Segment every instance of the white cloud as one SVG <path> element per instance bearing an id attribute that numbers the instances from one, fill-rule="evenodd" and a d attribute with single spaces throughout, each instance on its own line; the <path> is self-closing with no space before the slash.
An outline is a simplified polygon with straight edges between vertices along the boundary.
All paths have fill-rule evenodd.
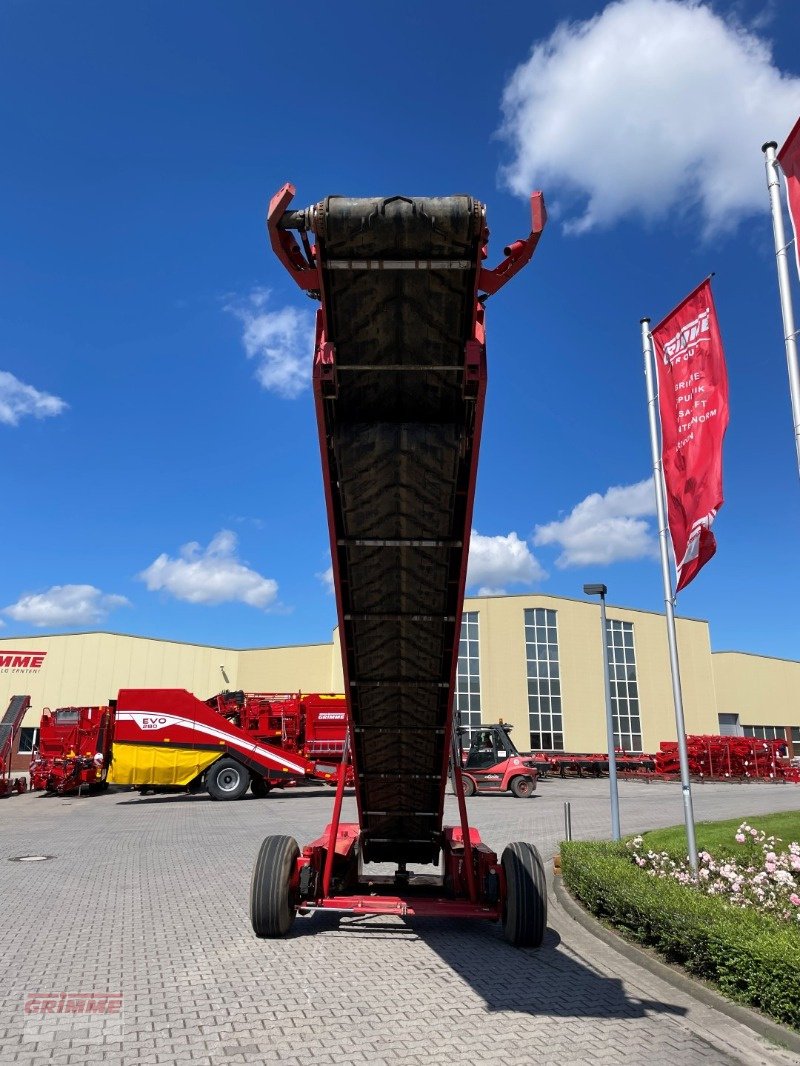
<path id="1" fill-rule="evenodd" d="M 247 357 L 257 361 L 256 378 L 264 388 L 286 398 L 295 398 L 310 385 L 314 338 L 314 317 L 312 312 L 289 306 L 273 310 L 267 310 L 270 294 L 268 289 L 254 289 L 246 298 L 234 300 L 226 305 L 226 309 L 242 323 L 242 341 Z"/>
<path id="2" fill-rule="evenodd" d="M 315 573 L 315 575 L 322 584 L 327 592 L 332 595 L 334 594 L 335 590 L 332 565 L 324 571 Z"/>
<path id="3" fill-rule="evenodd" d="M 514 158 L 503 174 L 510 188 L 523 196 L 536 187 L 564 190 L 584 204 L 581 216 L 568 219 L 566 228 L 577 233 L 612 224 L 628 214 L 654 221 L 686 206 L 698 205 L 706 233 L 735 225 L 742 216 L 767 211 L 761 143 L 786 136 L 797 116 L 800 79 L 783 73 L 773 64 L 769 42 L 731 19 L 726 20 L 706 5 L 689 0 L 617 0 L 587 22 L 561 23 L 547 40 L 534 45 L 530 58 L 516 69 L 504 91 L 502 133 L 514 148 Z"/>
<path id="4" fill-rule="evenodd" d="M 658 548 L 645 517 L 656 513 L 652 479 L 648 478 L 634 485 L 610 487 L 604 495 L 593 493 L 577 504 L 566 518 L 543 525 L 536 526 L 533 541 L 536 546 L 559 545 L 563 550 L 555 564 L 560 568 L 607 563 L 656 556 Z"/>
<path id="5" fill-rule="evenodd" d="M 274 603 L 279 586 L 274 579 L 264 577 L 241 562 L 236 556 L 237 536 L 229 530 L 220 530 L 204 550 L 196 541 L 181 546 L 179 558 L 172 558 L 164 552 L 147 568 L 138 575 L 150 591 L 165 591 L 177 599 L 195 604 L 214 605 L 226 602 L 241 602 L 264 610 Z"/>
<path id="6" fill-rule="evenodd" d="M 4 613 L 15 620 L 39 627 L 53 626 L 93 625 L 103 621 L 111 610 L 121 606 L 126 606 L 130 603 L 124 596 L 104 593 L 92 585 L 56 585 L 43 592 L 23 595 L 15 604 L 3 608 Z"/>
<path id="7" fill-rule="evenodd" d="M 488 536 L 482 535 L 473 530 L 471 535 L 467 575 L 467 587 L 478 586 L 478 595 L 502 595 L 507 584 L 531 585 L 547 576 L 525 541 L 520 539 L 514 530 L 507 535 Z"/>
<path id="8" fill-rule="evenodd" d="M 54 395 L 43 392 L 21 381 L 13 374 L 7 371 L 0 371 L 0 423 L 15 427 L 23 416 L 30 416 L 40 419 L 57 415 L 63 412 L 68 406 L 64 400 Z"/>

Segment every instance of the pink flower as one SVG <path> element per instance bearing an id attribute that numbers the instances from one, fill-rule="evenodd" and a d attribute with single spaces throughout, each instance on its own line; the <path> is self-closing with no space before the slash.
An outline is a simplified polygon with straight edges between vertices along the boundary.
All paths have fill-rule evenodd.
<path id="1" fill-rule="evenodd" d="M 744 843 L 746 838 L 743 833 L 738 833 L 734 836 L 737 843 L 742 844 Z"/>
<path id="2" fill-rule="evenodd" d="M 792 905 L 800 907 L 800 895 L 796 894 L 797 893 L 792 893 L 789 898 L 789 900 Z"/>

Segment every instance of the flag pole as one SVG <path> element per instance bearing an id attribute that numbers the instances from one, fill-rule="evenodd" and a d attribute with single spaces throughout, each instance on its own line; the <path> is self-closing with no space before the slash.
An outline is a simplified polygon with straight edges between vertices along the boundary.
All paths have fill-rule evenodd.
<path id="1" fill-rule="evenodd" d="M 671 675 L 678 745 L 681 784 L 689 859 L 692 872 L 696 878 L 698 870 L 698 860 L 690 780 L 675 620 L 667 538 L 668 530 L 663 475 L 663 466 L 659 446 L 656 407 L 657 402 L 655 380 L 654 356 L 648 318 L 642 318 L 641 328 L 645 378 L 648 404 L 648 414 L 659 537 L 659 541 Z"/>
<path id="2" fill-rule="evenodd" d="M 790 396 L 798 466 L 800 473 L 800 370 L 798 366 L 797 334 L 794 321 L 788 262 L 788 246 L 786 242 L 780 191 L 780 180 L 776 155 L 777 143 L 771 140 L 763 145 L 767 183 L 771 207 L 780 300 L 789 379 Z"/>

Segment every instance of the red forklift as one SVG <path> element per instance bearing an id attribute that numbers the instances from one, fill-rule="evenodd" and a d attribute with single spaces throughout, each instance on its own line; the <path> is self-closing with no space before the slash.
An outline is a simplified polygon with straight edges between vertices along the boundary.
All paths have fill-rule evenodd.
<path id="1" fill-rule="evenodd" d="M 461 778 L 464 795 L 511 793 L 515 798 L 527 798 L 532 796 L 537 786 L 538 772 L 534 758 L 520 754 L 510 736 L 511 725 L 500 722 L 491 724 L 483 724 L 472 732 L 469 748 L 464 750 Z"/>

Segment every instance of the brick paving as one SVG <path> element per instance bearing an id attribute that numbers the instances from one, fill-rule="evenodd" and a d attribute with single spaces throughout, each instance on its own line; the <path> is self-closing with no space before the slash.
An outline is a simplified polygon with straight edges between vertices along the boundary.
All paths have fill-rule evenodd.
<path id="1" fill-rule="evenodd" d="M 265 1063 L 269 1064 L 614 1063 L 792 1063 L 800 1060 L 662 981 L 590 935 L 551 901 L 550 925 L 544 947 L 536 952 L 509 948 L 496 926 L 448 921 L 405 923 L 398 919 L 318 917 L 296 921 L 292 937 L 283 941 L 257 941 L 248 927 L 248 894 L 252 865 L 262 837 L 270 832 L 290 832 L 301 844 L 319 834 L 330 814 L 331 791 L 305 789 L 237 803 L 213 803 L 204 796 L 147 798 L 119 791 L 88 798 L 13 797 L 0 802 L 0 882 L 3 982 L 0 997 L 0 1063 L 32 1066 Z M 469 803 L 471 818 L 498 851 L 511 839 L 531 839 L 550 857 L 563 837 L 563 801 L 571 800 L 574 836 L 608 835 L 607 781 L 542 782 L 534 800 L 477 797 Z M 697 819 L 748 815 L 800 806 L 797 786 L 707 785 L 694 789 Z M 622 831 L 629 832 L 681 821 L 680 791 L 677 785 L 621 782 Z M 122 1016 L 58 1017 L 52 1030 L 23 1007 L 31 993 L 122 993 Z M 6 861 L 20 854 L 52 854 L 54 859 L 30 864 Z M 448 819 L 455 822 L 455 803 L 448 798 Z M 346 800 L 345 816 L 353 817 L 353 801 Z"/>

